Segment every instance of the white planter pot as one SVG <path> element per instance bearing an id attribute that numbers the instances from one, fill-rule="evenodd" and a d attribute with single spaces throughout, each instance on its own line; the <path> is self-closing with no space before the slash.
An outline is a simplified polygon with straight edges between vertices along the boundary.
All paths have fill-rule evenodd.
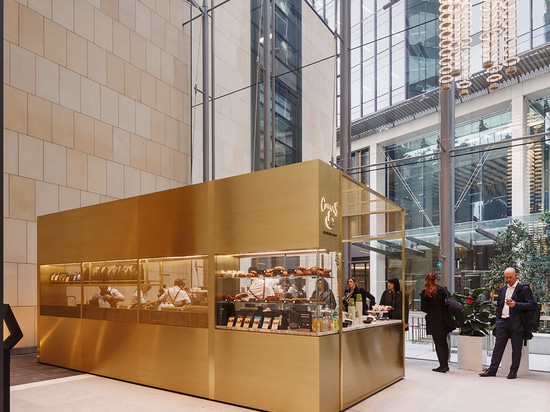
<path id="1" fill-rule="evenodd" d="M 457 350 L 458 368 L 463 369 L 477 371 L 482 371 L 487 363 L 487 355 L 486 350 L 483 349 L 483 341 L 485 337 L 457 335 Z"/>

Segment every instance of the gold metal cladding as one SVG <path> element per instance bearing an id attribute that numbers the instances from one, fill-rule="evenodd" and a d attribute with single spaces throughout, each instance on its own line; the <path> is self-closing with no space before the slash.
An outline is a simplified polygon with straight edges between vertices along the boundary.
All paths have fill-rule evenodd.
<path id="1" fill-rule="evenodd" d="M 153 325 L 139 325 L 138 342 L 140 355 L 137 359 L 139 363 L 139 377 L 138 382 L 145 385 L 156 387 L 208 398 L 208 329 Z"/>
<path id="2" fill-rule="evenodd" d="M 207 184 L 200 184 L 128 199 L 120 200 L 54 214 L 38 217 L 39 226 L 38 237 L 39 263 L 83 261 L 99 261 L 154 256 L 180 256 L 202 254 L 208 247 L 208 233 L 205 229 L 208 223 L 208 203 Z"/>
<path id="3" fill-rule="evenodd" d="M 38 357 L 41 362 L 66 368 L 78 370 L 83 370 L 81 351 L 81 320 L 77 319 L 60 317 L 46 316 L 38 316 L 38 335 L 40 339 L 38 350 Z"/>
<path id="4" fill-rule="evenodd" d="M 215 359 L 215 398 L 221 401 L 263 410 L 280 411 L 310 411 L 331 412 L 339 410 L 339 377 L 338 334 L 316 337 L 301 336 L 255 332 L 245 332 L 217 329 L 215 333 L 216 346 Z M 360 346 L 365 349 L 366 341 Z M 290 393 L 280 392 L 287 389 Z"/>
<path id="5" fill-rule="evenodd" d="M 236 254 L 276 251 L 322 250 L 340 253 L 342 241 L 367 240 L 376 236 L 370 233 L 372 222 L 386 232 L 399 229 L 402 234 L 403 209 L 367 187 L 326 164 L 317 160 L 293 165 L 59 213 L 38 218 L 39 307 L 38 324 L 40 361 L 96 374 L 260 409 L 334 411 L 342 408 L 342 400 L 363 397 L 383 388 L 404 375 L 402 322 L 371 328 L 360 337 L 342 332 L 324 336 L 310 336 L 215 329 L 218 270 L 235 267 Z M 156 278 L 144 277 L 154 285 L 162 281 L 168 260 L 175 255 L 186 259 L 203 257 L 204 281 L 209 288 L 207 327 L 186 327 L 145 321 L 144 310 L 125 309 L 101 309 L 110 316 L 99 319 L 83 314 L 94 311 L 84 307 L 90 284 L 84 282 L 84 270 L 107 261 L 134 261 L 147 266 L 164 257 Z M 50 276 L 56 271 L 73 273 L 82 272 L 82 281 L 55 285 Z M 290 388 L 305 388 L 293 400 L 279 394 L 281 385 Z M 68 306 L 68 295 L 80 296 L 82 306 Z M 352 376 L 361 376 L 363 391 L 348 382 Z M 124 289 L 137 287 L 133 280 L 119 285 Z M 381 354 L 382 345 L 392 355 L 390 360 Z M 260 369 L 256 360 L 259 353 L 275 355 L 263 356 Z M 342 240 L 343 220 L 350 235 Z"/>
<path id="6" fill-rule="evenodd" d="M 214 182 L 208 182 L 155 193 L 139 197 L 138 219 L 139 223 L 138 232 L 139 242 L 138 249 L 140 257 L 171 256 L 185 256 L 203 254 L 209 249 L 208 231 L 206 229 L 210 223 L 208 215 L 208 205 L 209 201 L 208 188 Z"/>
<path id="7" fill-rule="evenodd" d="M 63 262 L 78 262 L 82 261 L 82 238 L 83 234 L 80 230 L 81 215 L 81 209 L 59 212 L 59 213 L 37 217 L 37 256 L 39 264 Z"/>
<path id="8" fill-rule="evenodd" d="M 138 382 L 139 337 L 137 323 L 82 319 L 82 370 L 90 373 L 133 382 Z M 112 309 L 104 309 L 109 311 Z"/>
<path id="9" fill-rule="evenodd" d="M 307 248 L 339 249 L 340 232 L 339 225 L 332 230 L 324 230 L 321 225 L 325 215 L 321 210 L 321 199 L 323 195 L 329 203 L 339 202 L 339 171 L 320 161 L 312 161 L 215 181 L 214 217 L 215 239 L 215 254 L 223 254 L 257 252 L 269 250 L 281 250 Z"/>
<path id="10" fill-rule="evenodd" d="M 404 377 L 404 347 L 403 326 L 401 322 L 383 325 L 353 331 L 348 331 L 342 334 L 342 381 L 343 401 L 342 410 L 348 408 L 356 403 Z"/>

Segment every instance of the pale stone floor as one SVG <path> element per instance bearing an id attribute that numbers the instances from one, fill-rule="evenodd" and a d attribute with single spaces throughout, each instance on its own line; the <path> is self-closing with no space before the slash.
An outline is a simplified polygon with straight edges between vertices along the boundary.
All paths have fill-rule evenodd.
<path id="1" fill-rule="evenodd" d="M 464 411 L 468 410 L 496 412 L 522 410 L 537 411 L 547 411 L 550 404 L 550 360 L 550 356 L 529 357 L 531 370 L 529 375 L 515 380 L 506 380 L 506 370 L 493 378 L 480 378 L 477 371 L 459 370 L 456 366 L 456 353 L 451 354 L 451 371 L 445 374 L 431 372 L 432 368 L 437 366 L 431 342 L 412 343 L 407 341 L 406 350 L 407 356 L 405 378 L 393 385 L 348 409 L 352 412 L 375 411 L 391 412 L 398 411 L 417 412 Z M 86 374 L 61 377 L 54 372 L 51 379 L 12 385 L 10 395 L 12 412 L 31 412 L 100 411 L 104 412 L 137 411 L 244 411 L 248 409 L 175 393 Z"/>

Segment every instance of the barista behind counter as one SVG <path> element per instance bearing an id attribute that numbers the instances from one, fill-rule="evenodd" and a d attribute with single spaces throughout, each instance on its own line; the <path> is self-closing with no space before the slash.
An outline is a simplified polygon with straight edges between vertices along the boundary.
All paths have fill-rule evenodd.
<path id="1" fill-rule="evenodd" d="M 116 308 L 119 302 L 123 302 L 125 298 L 123 294 L 116 289 L 105 285 L 99 285 L 100 292 L 94 294 L 90 302 L 91 305 L 94 306 L 110 308 Z"/>
<path id="2" fill-rule="evenodd" d="M 162 309 L 164 307 L 182 307 L 191 303 L 191 301 L 188 295 L 184 289 L 185 285 L 184 281 L 180 278 L 176 278 L 173 286 L 165 290 L 165 292 L 159 297 L 158 301 L 161 302 L 158 309 Z"/>

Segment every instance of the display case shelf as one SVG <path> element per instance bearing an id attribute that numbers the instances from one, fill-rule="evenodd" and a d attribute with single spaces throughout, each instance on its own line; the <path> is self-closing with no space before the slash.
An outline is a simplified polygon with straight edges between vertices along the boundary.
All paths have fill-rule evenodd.
<path id="1" fill-rule="evenodd" d="M 217 290 L 217 314 L 216 323 L 217 327 L 238 330 L 286 331 L 290 333 L 315 334 L 322 332 L 335 332 L 339 329 L 338 314 L 338 306 L 339 298 L 336 265 L 336 253 L 323 250 L 298 250 L 290 252 L 270 252 L 250 255 L 242 254 L 218 256 L 216 260 Z"/>

